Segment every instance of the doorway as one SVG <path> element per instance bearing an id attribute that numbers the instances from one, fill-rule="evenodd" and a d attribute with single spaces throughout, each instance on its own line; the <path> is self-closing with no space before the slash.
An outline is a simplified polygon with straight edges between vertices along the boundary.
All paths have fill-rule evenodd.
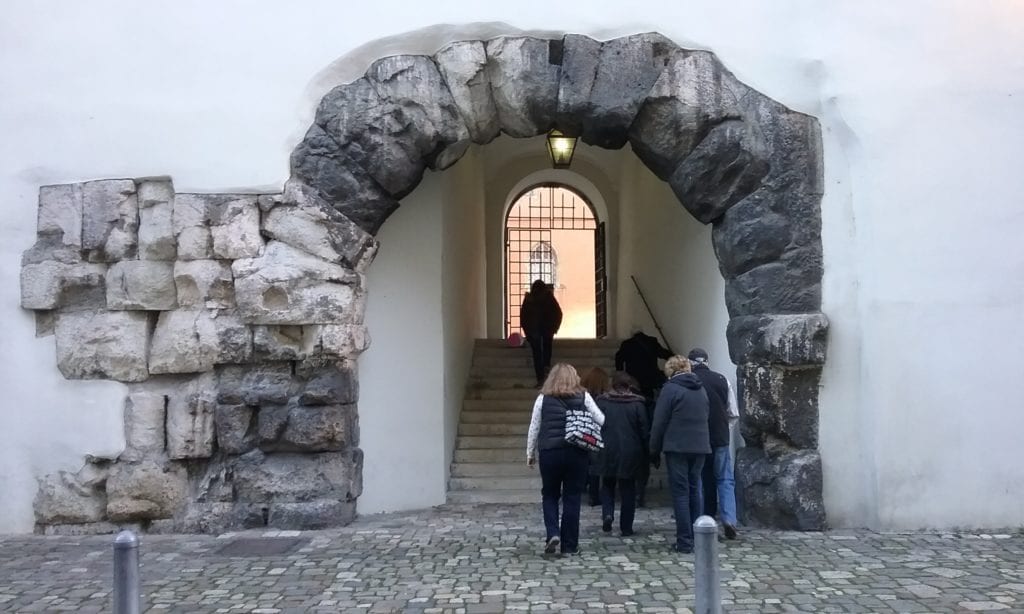
<path id="1" fill-rule="evenodd" d="M 532 283 L 539 279 L 552 286 L 563 312 L 563 322 L 556 338 L 601 338 L 607 335 L 607 312 L 604 231 L 604 223 L 599 220 L 591 203 L 579 192 L 564 184 L 547 183 L 530 187 L 513 200 L 505 219 L 505 336 L 521 331 L 519 317 L 520 306 Z"/>

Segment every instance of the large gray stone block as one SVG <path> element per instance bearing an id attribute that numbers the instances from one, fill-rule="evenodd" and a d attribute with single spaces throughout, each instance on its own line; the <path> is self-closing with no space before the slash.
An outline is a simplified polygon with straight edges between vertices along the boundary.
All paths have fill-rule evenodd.
<path id="1" fill-rule="evenodd" d="M 460 41 L 449 44 L 435 55 L 434 59 L 468 130 L 470 137 L 474 143 L 485 144 L 497 137 L 501 130 L 488 76 L 486 50 L 483 41 Z"/>
<path id="2" fill-rule="evenodd" d="M 166 444 L 166 433 L 165 429 L 167 398 L 162 394 L 151 392 L 136 392 L 128 395 L 125 405 L 124 417 L 126 448 L 119 458 L 123 460 L 136 461 L 164 454 Z"/>
<path id="3" fill-rule="evenodd" d="M 256 196 L 232 195 L 217 195 L 218 199 L 210 201 L 207 211 L 209 216 L 213 258 L 221 259 L 238 259 L 258 256 L 264 245 L 260 227 L 260 214 Z"/>
<path id="4" fill-rule="evenodd" d="M 192 260 L 174 262 L 173 272 L 178 304 L 184 309 L 231 309 L 235 307 L 233 277 L 230 262 L 222 260 Z"/>
<path id="5" fill-rule="evenodd" d="M 265 406 L 260 409 L 258 420 L 259 446 L 261 450 L 268 452 L 317 452 L 340 451 L 352 444 L 353 434 L 353 406 L 336 405 L 320 405 L 312 406 L 291 404 L 282 407 Z"/>
<path id="6" fill-rule="evenodd" d="M 816 449 L 818 442 L 818 386 L 822 369 L 816 366 L 804 367 L 789 367 L 745 364 L 738 369 L 738 391 L 741 415 L 741 431 L 747 443 L 763 444 L 767 434 L 786 442 L 790 447 L 804 449 Z"/>
<path id="7" fill-rule="evenodd" d="M 218 368 L 219 380 L 218 402 L 225 404 L 244 404 L 252 406 L 273 405 L 285 405 L 300 389 L 302 384 L 293 377 L 292 365 L 288 362 L 280 362 L 245 366 L 226 366 Z"/>
<path id="8" fill-rule="evenodd" d="M 170 180 L 147 180 L 139 183 L 138 188 L 139 220 L 139 258 L 149 260 L 173 261 L 177 254 L 175 236 L 173 225 L 173 210 L 174 190 Z"/>
<path id="9" fill-rule="evenodd" d="M 264 254 L 259 258 L 236 260 L 232 266 L 235 282 L 236 302 L 241 316 L 247 323 L 296 325 L 313 324 L 345 324 L 361 321 L 363 315 L 362 280 L 360 275 L 339 265 L 320 259 L 280 242 L 272 241 L 268 245 Z"/>
<path id="10" fill-rule="evenodd" d="M 727 333 L 731 359 L 734 364 L 745 364 L 749 363 L 793 365 L 824 365 L 827 347 L 829 322 L 825 315 L 820 313 L 748 316 L 732 318 L 728 324 Z"/>
<path id="11" fill-rule="evenodd" d="M 336 364 L 313 368 L 307 372 L 303 370 L 303 374 L 307 380 L 298 399 L 299 405 L 324 405 L 347 404 L 355 403 L 358 398 L 358 380 L 354 361 L 348 362 L 340 361 Z"/>
<path id="12" fill-rule="evenodd" d="M 83 214 L 82 237 L 82 247 L 86 250 L 89 261 L 100 262 L 110 262 L 133 258 L 137 255 L 139 214 L 135 183 L 130 180 L 104 180 L 82 183 Z"/>
<path id="13" fill-rule="evenodd" d="M 311 501 L 274 503 L 269 509 L 268 526 L 278 528 L 294 530 L 315 530 L 348 525 L 356 518 L 356 500 L 319 499 Z"/>
<path id="14" fill-rule="evenodd" d="M 746 272 L 727 280 L 725 296 L 727 308 L 731 317 L 749 315 L 807 313 L 819 311 L 821 307 L 823 266 L 820 245 L 788 251 L 777 261 L 755 267 Z"/>
<path id="15" fill-rule="evenodd" d="M 209 458 L 213 453 L 215 437 L 215 414 L 217 403 L 216 378 L 209 373 L 196 378 L 188 384 L 168 396 L 166 427 L 167 447 L 168 458 L 175 459 Z"/>
<path id="16" fill-rule="evenodd" d="M 236 496 L 239 501 L 254 503 L 314 501 L 323 499 L 348 500 L 355 499 L 362 469 L 360 456 L 347 452 L 333 452 L 309 454 L 296 454 L 284 453 L 266 454 L 256 451 L 241 456 L 233 457 L 228 461 L 233 473 Z"/>
<path id="17" fill-rule="evenodd" d="M 739 507 L 745 523 L 785 530 L 818 531 L 826 529 L 826 518 L 822 495 L 822 472 L 820 455 L 815 450 L 804 450 L 768 455 L 763 449 L 747 447 L 737 450 L 736 481 Z"/>
<path id="18" fill-rule="evenodd" d="M 21 306 L 27 309 L 76 311 L 97 310 L 106 308 L 106 286 L 107 264 L 82 263 L 68 264 L 56 261 L 43 261 L 45 262 L 24 264 L 20 273 L 21 297 Z"/>
<path id="19" fill-rule="evenodd" d="M 549 40 L 530 37 L 509 37 L 496 38 L 486 41 L 487 63 L 487 74 L 501 129 L 504 133 L 517 138 L 530 137 L 545 133 L 555 125 L 563 44 L 561 40 Z"/>
<path id="20" fill-rule="evenodd" d="M 215 411 L 215 426 L 217 446 L 222 452 L 230 454 L 243 454 L 253 449 L 257 442 L 257 435 L 256 412 L 254 407 L 246 404 L 217 404 Z"/>
<path id="21" fill-rule="evenodd" d="M 777 261 L 794 241 L 794 228 L 806 222 L 790 214 L 788 209 L 791 199 L 800 197 L 787 193 L 778 193 L 766 188 L 760 188 L 727 210 L 714 224 L 712 235 L 713 243 L 720 269 L 725 277 L 733 277 L 743 274 L 755 267 Z"/>
<path id="22" fill-rule="evenodd" d="M 83 197 L 82 184 L 63 184 L 59 185 L 42 186 L 39 191 L 37 230 L 39 234 L 55 234 L 61 243 L 79 249 L 82 245 Z"/>
<path id="23" fill-rule="evenodd" d="M 175 310 L 161 313 L 153 334 L 149 360 L 150 372 L 156 374 L 179 373 L 194 373 L 210 371 L 216 364 L 249 362 L 252 355 L 252 332 L 234 312 L 217 310 Z"/>
<path id="24" fill-rule="evenodd" d="M 71 524 L 79 524 L 100 522 L 105 518 L 107 501 L 105 491 L 103 487 L 107 477 L 108 468 L 88 464 L 77 473 L 61 471 L 39 480 L 39 487 L 34 500 L 34 509 L 36 522 L 42 525 Z"/>
<path id="25" fill-rule="evenodd" d="M 211 196 L 202 194 L 176 194 L 173 201 L 172 214 L 172 226 L 176 241 L 176 249 L 177 257 L 182 260 L 207 260 L 213 258 L 212 237 L 209 226 L 209 219 L 208 210 Z"/>
<path id="26" fill-rule="evenodd" d="M 148 378 L 147 362 L 149 346 L 149 319 L 144 312 L 75 312 L 59 314 L 55 330 L 58 368 L 67 379 L 110 379 L 127 382 L 138 382 Z"/>
<path id="27" fill-rule="evenodd" d="M 770 161 L 771 171 L 765 179 L 766 184 L 780 190 L 800 190 L 819 196 L 823 195 L 823 157 L 819 122 L 814 117 L 794 111 L 754 90 L 750 91 L 741 104 L 745 117 L 758 125 L 763 136 Z"/>
<path id="28" fill-rule="evenodd" d="M 106 296 L 107 308 L 113 310 L 150 310 L 157 311 L 174 309 L 177 305 L 177 295 L 174 277 L 174 266 L 172 262 L 149 260 L 129 260 L 112 263 L 106 274 Z"/>
<path id="29" fill-rule="evenodd" d="M 185 505 L 188 492 L 187 475 L 185 469 L 179 465 L 160 460 L 144 460 L 137 463 L 115 463 L 111 469 L 106 485 L 108 498 L 106 512 L 109 519 L 118 522 L 153 520 L 173 517 Z"/>

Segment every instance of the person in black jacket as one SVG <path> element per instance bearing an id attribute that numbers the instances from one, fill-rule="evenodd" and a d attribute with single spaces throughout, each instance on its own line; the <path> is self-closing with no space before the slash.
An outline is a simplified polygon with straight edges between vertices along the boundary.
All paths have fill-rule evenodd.
<path id="1" fill-rule="evenodd" d="M 551 287 L 540 278 L 532 283 L 530 292 L 525 294 L 520 313 L 520 323 L 531 349 L 535 373 L 538 387 L 542 384 L 546 373 L 551 364 L 553 338 L 559 329 L 562 321 L 563 314 Z"/>
<path id="2" fill-rule="evenodd" d="M 527 440 L 527 464 L 532 467 L 539 462 L 542 485 L 542 506 L 546 534 L 545 553 L 552 554 L 559 548 L 564 555 L 578 554 L 579 520 L 582 494 L 586 484 L 589 462 L 589 452 L 566 442 L 566 413 L 568 409 L 586 409 L 598 425 L 604 424 L 604 416 L 592 398 L 581 385 L 576 369 L 566 363 L 557 363 L 552 369 L 534 403 Z M 559 524 L 559 499 L 562 503 L 562 516 Z"/>
<path id="3" fill-rule="evenodd" d="M 604 532 L 611 532 L 614 519 L 615 494 L 617 489 L 621 500 L 620 520 L 619 525 L 622 537 L 633 535 L 633 523 L 636 506 L 635 480 L 648 463 L 647 451 L 649 434 L 644 398 L 632 390 L 637 385 L 633 377 L 623 372 L 616 372 L 612 380 L 612 389 L 596 399 L 597 403 L 605 416 L 605 422 L 602 428 L 604 447 L 597 455 L 596 471 L 601 476 L 602 526 Z"/>
<path id="4" fill-rule="evenodd" d="M 692 525 L 701 514 L 700 477 L 706 455 L 710 453 L 708 422 L 709 401 L 700 379 L 692 373 L 689 360 L 682 356 L 673 356 L 666 361 L 665 372 L 669 377 L 657 399 L 651 431 L 650 442 L 651 462 L 657 467 L 660 462 L 660 453 L 665 452 L 669 482 L 672 495 L 676 526 L 676 539 L 673 549 L 678 552 L 693 553 L 693 540 Z"/>
<path id="5" fill-rule="evenodd" d="M 706 458 L 702 473 L 703 513 L 713 517 L 718 513 L 726 538 L 734 540 L 737 536 L 737 525 L 734 475 L 731 458 L 730 441 L 730 428 L 733 421 L 738 418 L 734 393 L 725 376 L 709 369 L 708 354 L 704 349 L 694 348 L 688 354 L 693 373 L 701 380 L 709 399 L 709 432 L 712 451 Z"/>

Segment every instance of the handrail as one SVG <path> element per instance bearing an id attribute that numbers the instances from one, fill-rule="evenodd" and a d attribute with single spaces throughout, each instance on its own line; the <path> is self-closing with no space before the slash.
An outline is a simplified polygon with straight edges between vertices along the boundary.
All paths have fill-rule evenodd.
<path id="1" fill-rule="evenodd" d="M 634 275 L 630 276 L 643 303 L 653 323 L 665 344 L 666 348 L 671 352 L 675 354 L 664 332 L 658 323 L 641 289 Z"/>

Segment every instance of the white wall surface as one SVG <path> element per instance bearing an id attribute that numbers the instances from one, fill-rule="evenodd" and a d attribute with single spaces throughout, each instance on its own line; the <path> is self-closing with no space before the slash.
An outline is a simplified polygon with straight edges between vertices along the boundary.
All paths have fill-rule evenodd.
<path id="1" fill-rule="evenodd" d="M 833 2 L 734 0 L 479 3 L 466 0 L 356 4 L 317 0 L 302 3 L 178 0 L 172 2 L 13 0 L 5 3 L 0 35 L 0 315 L 7 325 L 2 350 L 0 425 L 0 530 L 29 531 L 34 476 L 61 468 L 76 468 L 83 454 L 117 450 L 122 387 L 113 383 L 64 382 L 56 370 L 52 338 L 35 339 L 30 317 L 18 307 L 19 254 L 32 243 L 38 185 L 103 177 L 171 175 L 180 191 L 279 188 L 286 177 L 288 153 L 308 126 L 317 100 L 330 86 L 359 74 L 371 59 L 394 52 L 434 52 L 444 41 L 525 30 L 582 33 L 602 38 L 655 29 L 687 46 L 712 49 L 742 81 L 790 106 L 822 118 L 826 194 L 822 205 L 825 258 L 824 310 L 832 320 L 830 355 L 821 391 L 821 440 L 829 521 L 836 526 L 1003 526 L 1024 524 L 1024 466 L 1019 461 L 1019 434 L 1024 428 L 1024 378 L 1020 378 L 1024 259 L 1021 247 L 1024 135 L 1024 6 L 1014 0 L 979 2 L 936 0 Z M 448 23 L 489 25 L 431 28 L 403 38 L 395 34 Z M 376 495 L 367 472 L 367 501 Z M 384 229 L 400 224 L 405 208 Z"/>

